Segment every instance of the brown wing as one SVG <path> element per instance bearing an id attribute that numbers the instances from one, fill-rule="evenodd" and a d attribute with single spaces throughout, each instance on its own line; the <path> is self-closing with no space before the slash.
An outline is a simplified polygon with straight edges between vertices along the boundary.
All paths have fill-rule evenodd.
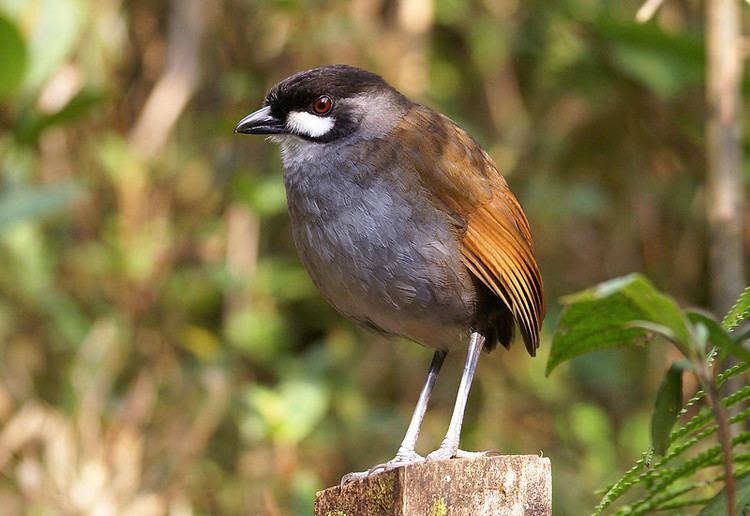
<path id="1" fill-rule="evenodd" d="M 533 243 L 528 222 L 520 205 L 489 157 L 471 137 L 446 117 L 423 106 L 415 105 L 394 131 L 395 141 L 404 142 L 404 149 L 420 149 L 418 153 L 408 153 L 414 167 L 422 177 L 422 182 L 451 213 L 462 227 L 462 251 L 467 268 L 501 300 L 513 315 L 520 329 L 528 351 L 533 357 L 539 344 L 539 334 L 545 311 L 542 280 L 534 255 Z"/>

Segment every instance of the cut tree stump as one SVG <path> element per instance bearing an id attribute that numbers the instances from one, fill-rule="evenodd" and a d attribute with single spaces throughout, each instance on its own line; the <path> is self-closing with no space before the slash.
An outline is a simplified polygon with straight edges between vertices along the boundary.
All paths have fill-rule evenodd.
<path id="1" fill-rule="evenodd" d="M 477 516 L 481 515 L 504 516 L 545 516 L 551 514 L 551 465 L 549 459 L 533 455 L 497 456 L 429 462 L 403 467 L 349 483 L 342 488 L 336 485 L 316 494 L 314 516 L 374 516 L 378 515 L 399 516 Z"/>

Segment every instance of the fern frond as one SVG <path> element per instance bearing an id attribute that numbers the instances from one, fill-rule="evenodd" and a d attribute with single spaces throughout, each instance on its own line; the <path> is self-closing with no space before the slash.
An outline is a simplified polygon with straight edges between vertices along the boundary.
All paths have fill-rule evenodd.
<path id="1" fill-rule="evenodd" d="M 750 368 L 750 363 L 746 362 L 740 362 L 732 367 L 718 374 L 716 380 L 717 386 L 721 386 L 724 383 L 731 378 L 736 376 L 746 371 Z"/>
<path id="2" fill-rule="evenodd" d="M 630 491 L 640 487 L 640 497 L 616 509 L 615 514 L 621 515 L 644 514 L 659 510 L 674 509 L 704 504 L 716 495 L 717 488 L 713 486 L 724 479 L 721 469 L 721 445 L 711 443 L 710 437 L 717 433 L 718 427 L 711 409 L 702 408 L 670 434 L 668 453 L 654 462 L 651 450 L 644 453 L 633 466 L 619 479 L 604 489 L 602 499 L 594 510 L 594 515 L 599 515 Z M 745 431 L 732 438 L 733 460 L 738 467 L 735 476 L 743 474 L 749 470 L 750 454 L 745 446 L 750 440 L 750 431 Z M 750 399 L 750 386 L 745 386 L 721 399 L 721 403 L 726 407 L 731 407 Z M 748 371 L 750 365 L 742 362 L 717 375 L 717 385 Z M 704 393 L 699 391 L 685 403 L 678 417 L 685 417 L 690 409 L 703 400 Z M 734 424 L 750 420 L 750 407 L 730 416 L 730 423 Z"/>
<path id="3" fill-rule="evenodd" d="M 645 503 L 637 507 L 631 507 L 630 512 L 625 514 L 646 514 L 652 511 L 675 507 L 684 507 L 696 504 L 696 499 L 688 500 L 675 501 L 675 499 L 696 489 L 708 486 L 711 482 L 704 482 L 702 483 L 695 483 L 675 489 L 670 490 L 666 490 L 654 497 L 649 503 Z"/>
<path id="4" fill-rule="evenodd" d="M 691 499 L 679 500 L 669 503 L 665 503 L 659 506 L 659 510 L 672 510 L 691 507 L 702 507 L 713 499 L 713 496 L 707 496 L 709 497 L 697 498 Z"/>
<path id="5" fill-rule="evenodd" d="M 734 305 L 729 311 L 722 321 L 722 326 L 727 330 L 732 330 L 740 324 L 744 320 L 750 316 L 750 287 L 746 287 L 738 298 Z"/>
<path id="6" fill-rule="evenodd" d="M 624 494 L 629 489 L 641 481 L 641 477 L 638 476 L 638 472 L 648 464 L 650 463 L 652 455 L 652 450 L 643 453 L 642 457 L 619 479 L 614 483 L 604 489 L 604 494 L 602 499 L 598 505 L 594 508 L 594 516 L 598 515 L 614 501 Z"/>

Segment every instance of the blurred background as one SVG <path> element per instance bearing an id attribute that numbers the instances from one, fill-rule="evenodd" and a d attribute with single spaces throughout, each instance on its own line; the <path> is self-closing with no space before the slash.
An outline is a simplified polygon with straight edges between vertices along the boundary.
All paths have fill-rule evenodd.
<path id="1" fill-rule="evenodd" d="M 525 207 L 534 233 L 549 305 L 540 356 L 532 361 L 519 345 L 483 357 L 469 402 L 462 440 L 463 447 L 552 457 L 555 514 L 586 515 L 598 500 L 595 490 L 618 477 L 648 446 L 648 422 L 658 381 L 669 357 L 667 347 L 599 353 L 573 361 L 545 379 L 544 368 L 560 296 L 623 273 L 641 271 L 685 305 L 709 306 L 704 188 L 705 163 L 704 4 L 693 0 L 668 0 L 648 24 L 634 21 L 640 1 L 538 0 L 225 0 L 0 0 L 0 504 L 3 514 L 264 514 L 310 514 L 315 491 L 338 482 L 341 475 L 391 458 L 402 438 L 432 353 L 409 342 L 390 342 L 354 328 L 322 301 L 296 257 L 289 231 L 278 148 L 262 139 L 232 135 L 237 120 L 259 107 L 269 87 L 295 71 L 326 63 L 349 63 L 376 71 L 409 96 L 443 111 L 469 130 L 490 153 Z M 443 371 L 417 449 L 424 453 L 436 448 L 446 430 L 464 356 L 452 356 Z"/>

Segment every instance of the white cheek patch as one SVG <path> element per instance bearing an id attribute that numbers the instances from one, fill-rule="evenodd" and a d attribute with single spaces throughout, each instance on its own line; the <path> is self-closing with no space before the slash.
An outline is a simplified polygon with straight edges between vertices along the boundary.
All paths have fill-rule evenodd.
<path id="1" fill-rule="evenodd" d="M 333 128 L 335 120 L 330 117 L 321 117 L 305 112 L 291 111 L 288 116 L 286 124 L 288 129 L 294 133 L 307 136 L 314 138 L 319 137 L 328 133 Z"/>

